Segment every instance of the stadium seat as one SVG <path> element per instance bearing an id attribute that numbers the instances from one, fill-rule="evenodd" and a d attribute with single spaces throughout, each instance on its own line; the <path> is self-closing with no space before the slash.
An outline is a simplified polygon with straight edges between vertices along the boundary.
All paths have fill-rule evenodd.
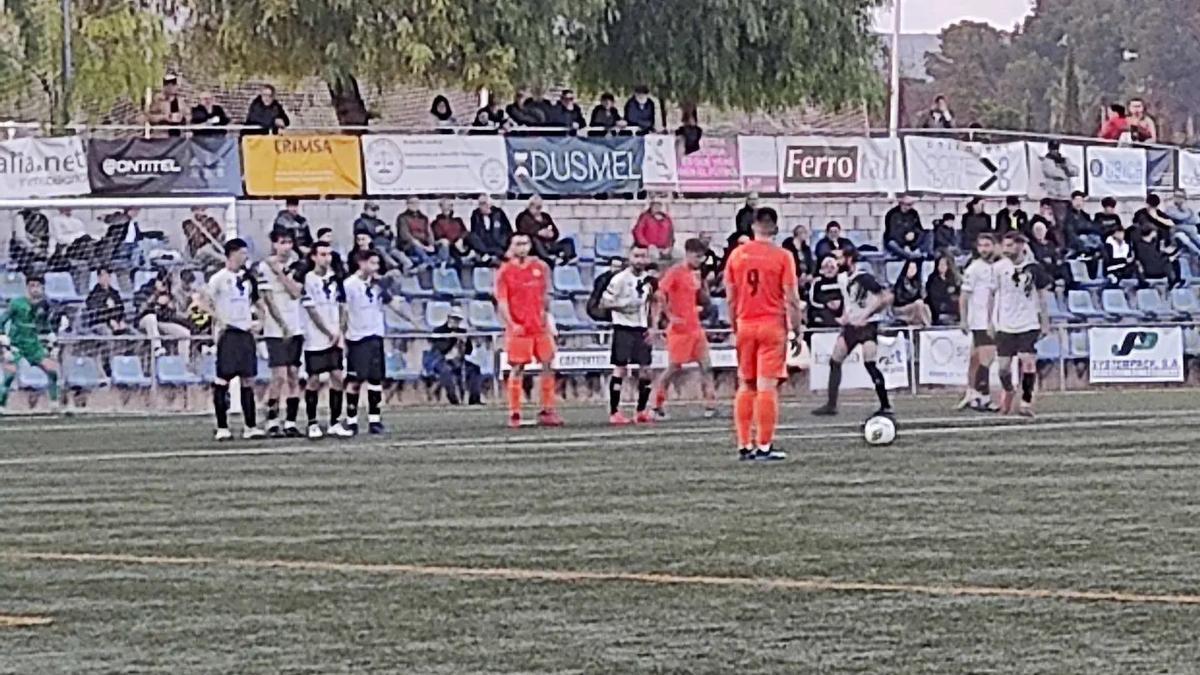
<path id="1" fill-rule="evenodd" d="M 403 276 L 400 280 L 399 289 L 400 295 L 409 298 L 429 298 L 434 296 L 432 291 L 421 287 L 418 279 L 414 276 Z"/>
<path id="2" fill-rule="evenodd" d="M 1124 291 L 1117 289 L 1106 289 L 1102 291 L 1101 300 L 1101 306 L 1103 311 L 1109 315 L 1124 319 L 1141 319 L 1145 318 L 1145 314 L 1129 306 L 1127 297 Z"/>
<path id="3" fill-rule="evenodd" d="M 31 364 L 23 358 L 17 363 L 17 371 L 16 384 L 18 389 L 25 390 L 43 391 L 47 389 L 49 385 L 49 377 L 40 367 Z"/>
<path id="4" fill-rule="evenodd" d="M 1069 265 L 1070 273 L 1076 288 L 1087 289 L 1104 287 L 1107 283 L 1106 280 L 1093 278 L 1086 264 L 1086 263 L 1080 260 L 1070 260 Z"/>
<path id="5" fill-rule="evenodd" d="M 595 240 L 595 255 L 598 260 L 606 260 L 624 257 L 625 253 L 620 233 L 611 232 L 603 232 L 597 234 Z"/>
<path id="6" fill-rule="evenodd" d="M 65 360 L 63 365 L 65 382 L 68 387 L 76 388 L 90 391 L 106 384 L 106 379 L 98 363 L 95 358 L 83 356 L 76 356 Z"/>
<path id="7" fill-rule="evenodd" d="M 1200 332 L 1195 328 L 1186 328 L 1183 330 L 1184 348 L 1184 353 L 1189 356 L 1200 356 Z"/>
<path id="8" fill-rule="evenodd" d="M 156 278 L 157 272 L 150 270 L 138 270 L 134 272 L 133 279 L 133 287 L 132 292 L 135 292 Z"/>
<path id="9" fill-rule="evenodd" d="M 1088 335 L 1087 330 L 1078 330 L 1069 332 L 1067 353 L 1066 358 L 1074 360 L 1089 359 L 1090 355 Z"/>
<path id="10" fill-rule="evenodd" d="M 570 298 L 589 295 L 592 290 L 584 284 L 579 267 L 572 265 L 561 265 L 553 269 L 553 285 L 555 293 L 560 297 Z"/>
<path id="11" fill-rule="evenodd" d="M 1081 290 L 1070 290 L 1067 295 L 1067 310 L 1077 317 L 1086 320 L 1102 320 L 1108 318 L 1108 315 L 1094 306 L 1091 295 L 1087 291 Z"/>
<path id="12" fill-rule="evenodd" d="M 502 326 L 497 315 L 496 308 L 490 300 L 473 300 L 467 306 L 467 319 L 470 325 L 476 330 L 490 332 L 502 330 Z"/>
<path id="13" fill-rule="evenodd" d="M 418 332 L 422 331 L 423 327 L 415 325 L 403 317 L 390 307 L 385 307 L 384 311 L 385 325 L 385 330 L 388 335 Z"/>
<path id="14" fill-rule="evenodd" d="M 1056 333 L 1040 338 L 1035 346 L 1037 360 L 1040 362 L 1052 362 L 1060 360 L 1062 355 L 1062 347 L 1059 335 Z"/>
<path id="15" fill-rule="evenodd" d="M 475 364 L 479 367 L 481 376 L 486 379 L 494 377 L 496 373 L 495 353 L 491 349 L 476 344 L 470 355 L 466 356 L 467 360 Z"/>
<path id="16" fill-rule="evenodd" d="M 201 383 L 199 376 L 191 372 L 186 361 L 183 357 L 175 355 L 159 356 L 156 361 L 156 379 L 160 385 L 169 386 L 187 386 Z"/>
<path id="17" fill-rule="evenodd" d="M 410 369 L 403 353 L 399 352 L 389 352 L 385 354 L 385 378 L 391 381 L 404 382 L 414 382 L 419 380 L 421 375 L 419 371 Z"/>
<path id="18" fill-rule="evenodd" d="M 886 285 L 890 287 L 894 286 L 900 275 L 905 263 L 902 261 L 888 261 L 885 266 L 885 275 Z"/>
<path id="19" fill-rule="evenodd" d="M 479 266 L 472 269 L 472 283 L 476 297 L 489 299 L 493 297 L 495 285 L 495 271 L 492 267 L 486 266 Z"/>
<path id="20" fill-rule="evenodd" d="M 1200 276 L 1196 276 L 1195 269 L 1196 262 L 1189 255 L 1184 255 L 1178 260 L 1179 264 L 1181 276 L 1181 280 L 1188 286 L 1194 286 L 1200 284 Z"/>
<path id="21" fill-rule="evenodd" d="M 1171 289 L 1169 297 L 1171 306 L 1177 313 L 1181 313 L 1190 316 L 1195 316 L 1200 315 L 1200 303 L 1195 295 L 1189 289 L 1181 288 Z"/>
<path id="22" fill-rule="evenodd" d="M 80 302 L 84 299 L 77 290 L 71 275 L 66 272 L 50 272 L 45 274 L 45 294 L 47 299 L 53 302 Z"/>
<path id="23" fill-rule="evenodd" d="M 445 324 L 449 313 L 452 309 L 450 302 L 440 301 L 431 301 L 426 304 L 425 311 L 425 321 L 428 327 L 432 329 Z"/>
<path id="24" fill-rule="evenodd" d="M 1161 294 L 1155 289 L 1146 288 L 1138 290 L 1136 294 L 1136 304 L 1139 311 L 1153 319 L 1169 321 L 1180 318 L 1178 314 L 1165 302 Z"/>
<path id="25" fill-rule="evenodd" d="M 202 383 L 207 384 L 212 384 L 216 378 L 216 358 L 215 354 L 202 354 L 197 361 L 197 370 Z"/>
<path id="26" fill-rule="evenodd" d="M 462 286 L 461 281 L 456 270 L 449 268 L 435 268 L 432 273 L 432 281 L 433 293 L 435 297 L 450 298 L 460 298 L 472 295 L 472 292 L 468 291 Z"/>
<path id="27" fill-rule="evenodd" d="M 128 298 L 132 297 L 132 291 L 121 286 L 120 275 L 110 275 L 110 284 L 118 293 L 122 298 Z M 88 293 L 96 286 L 98 274 L 96 271 L 92 271 L 89 276 L 87 288 Z"/>
<path id="28" fill-rule="evenodd" d="M 1049 318 L 1052 323 L 1069 323 L 1078 320 L 1074 315 L 1062 308 L 1057 296 L 1053 293 L 1047 293 L 1047 310 Z"/>
<path id="29" fill-rule="evenodd" d="M 124 388 L 149 388 L 153 382 L 143 373 L 140 358 L 133 356 L 115 356 L 110 360 L 111 376 L 111 381 L 114 386 Z M 215 378 L 215 357 L 212 358 L 213 372 Z"/>
<path id="30" fill-rule="evenodd" d="M 5 272 L 0 275 L 0 299 L 9 300 L 24 296 L 26 281 L 24 274 L 17 272 Z"/>
<path id="31" fill-rule="evenodd" d="M 580 320 L 570 300 L 551 300 L 550 311 L 557 327 L 564 330 L 580 330 L 590 327 L 590 325 Z"/>
<path id="32" fill-rule="evenodd" d="M 255 384 L 266 385 L 270 383 L 271 377 L 271 371 L 268 359 L 260 357 L 257 361 Z"/>
<path id="33" fill-rule="evenodd" d="M 851 230 L 842 234 L 851 241 L 858 251 L 862 260 L 869 262 L 884 261 L 888 255 L 879 249 L 879 242 L 876 233 L 863 230 Z M 813 233 L 818 235 L 813 241 L 812 246 L 824 236 L 823 230 Z"/>

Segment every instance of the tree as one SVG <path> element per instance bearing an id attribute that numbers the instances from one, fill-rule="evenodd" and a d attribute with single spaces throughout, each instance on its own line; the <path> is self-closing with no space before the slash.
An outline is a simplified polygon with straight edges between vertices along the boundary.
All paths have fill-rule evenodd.
<path id="1" fill-rule="evenodd" d="M 53 124 L 62 125 L 81 111 L 105 110 L 124 97 L 139 102 L 147 88 L 155 85 L 161 77 L 167 46 L 160 19 L 118 0 L 94 0 L 75 4 L 72 16 L 72 60 L 75 73 L 73 90 L 69 91 L 62 77 L 62 18 L 58 0 L 7 0 L 0 15 L 0 98 L 11 102 L 39 93 L 43 96 Z M 72 101 L 71 111 L 64 111 L 63 100 Z"/>
<path id="2" fill-rule="evenodd" d="M 1084 133 L 1080 104 L 1080 85 L 1079 78 L 1075 63 L 1073 47 L 1068 43 L 1063 69 L 1062 88 L 1063 94 L 1061 106 L 1057 119 L 1059 120 L 1056 130 L 1062 133 L 1070 135 L 1079 135 Z"/>
<path id="3" fill-rule="evenodd" d="M 983 115 L 985 108 L 993 113 L 1000 107 L 993 102 L 1000 94 L 1007 65 L 1014 55 L 1007 34 L 986 23 L 965 21 L 948 27 L 941 32 L 941 52 L 926 54 L 926 67 L 941 94 L 947 96 L 961 127 L 972 120 L 984 124 Z"/>

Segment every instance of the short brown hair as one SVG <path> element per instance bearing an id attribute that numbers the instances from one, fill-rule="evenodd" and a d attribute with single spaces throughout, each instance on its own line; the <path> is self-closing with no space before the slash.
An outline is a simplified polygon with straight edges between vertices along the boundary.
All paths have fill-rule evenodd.
<path id="1" fill-rule="evenodd" d="M 1003 239 L 1005 240 L 1012 241 L 1019 245 L 1025 245 L 1028 241 L 1024 234 L 1014 231 L 1010 231 L 1004 235 Z"/>

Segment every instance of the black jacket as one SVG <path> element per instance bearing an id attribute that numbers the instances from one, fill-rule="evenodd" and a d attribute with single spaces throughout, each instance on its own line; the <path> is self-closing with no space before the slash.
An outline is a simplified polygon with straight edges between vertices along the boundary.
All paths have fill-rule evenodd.
<path id="1" fill-rule="evenodd" d="M 1026 212 L 1019 208 L 1012 210 L 1006 207 L 997 212 L 994 223 L 994 231 L 999 237 L 1011 231 L 1017 231 L 1029 237 L 1029 218 Z"/>
<path id="2" fill-rule="evenodd" d="M 832 241 L 827 236 L 821 238 L 817 243 L 814 251 L 816 264 L 819 264 L 826 257 L 832 255 L 835 250 L 847 250 L 855 248 L 852 241 L 844 237 L 839 237 L 836 242 Z"/>
<path id="3" fill-rule="evenodd" d="M 121 320 L 125 318 L 124 304 L 115 288 L 110 287 L 106 289 L 96 284 L 89 293 L 85 302 L 85 307 L 87 314 L 86 324 L 90 326 L 105 325 L 110 321 Z"/>
<path id="4" fill-rule="evenodd" d="M 1029 239 L 1029 246 L 1035 259 L 1041 266 L 1044 272 L 1052 278 L 1057 278 L 1061 277 L 1061 255 L 1058 247 L 1048 236 L 1045 243 L 1039 242 L 1033 239 Z"/>
<path id="5" fill-rule="evenodd" d="M 656 107 L 653 99 L 648 98 L 644 104 L 639 104 L 634 96 L 625 103 L 624 116 L 629 126 L 639 129 L 644 133 L 654 131 L 656 127 Z"/>
<path id="6" fill-rule="evenodd" d="M 1096 228 L 1106 237 L 1117 229 L 1123 229 L 1123 224 L 1119 214 L 1109 214 L 1102 212 L 1097 212 L 1093 218 L 1093 222 Z"/>
<path id="7" fill-rule="evenodd" d="M 221 105 L 214 104 L 211 111 L 205 108 L 201 105 L 197 105 L 192 108 L 190 123 L 197 126 L 206 125 L 216 127 L 223 127 L 230 124 L 230 119 Z M 224 135 L 225 131 L 216 129 L 210 130 L 199 130 L 192 132 L 196 135 Z"/>
<path id="8" fill-rule="evenodd" d="M 993 232 L 993 227 L 992 220 L 990 215 L 983 213 L 965 213 L 961 219 L 961 248 L 965 251 L 973 251 L 977 240 L 980 234 Z"/>
<path id="9" fill-rule="evenodd" d="M 1135 257 L 1143 273 L 1146 278 L 1158 279 L 1171 277 L 1171 264 L 1170 257 L 1165 250 L 1162 242 L 1161 235 L 1157 235 L 1150 241 L 1146 241 L 1139 233 L 1130 242 Z"/>
<path id="10" fill-rule="evenodd" d="M 935 250 L 940 250 L 948 248 L 964 248 L 964 237 L 962 232 L 954 230 L 951 226 L 939 223 L 934 226 L 933 230 L 934 246 Z"/>
<path id="11" fill-rule="evenodd" d="M 486 217 L 477 207 L 472 213 L 470 219 L 470 244 L 472 248 L 482 254 L 489 255 L 496 258 L 502 257 L 506 252 L 513 233 L 513 229 L 507 216 L 502 209 L 494 207 Z"/>
<path id="12" fill-rule="evenodd" d="M 896 281 L 893 287 L 893 291 L 894 297 L 893 306 L 898 307 L 903 307 L 922 300 L 924 295 L 919 276 L 911 279 L 901 275 Z"/>
<path id="13" fill-rule="evenodd" d="M 748 205 L 743 205 L 735 215 L 735 237 L 744 235 L 753 237 L 752 226 L 754 219 L 756 209 Z"/>
<path id="14" fill-rule="evenodd" d="M 473 347 L 471 340 L 465 337 L 466 328 L 451 328 L 447 323 L 433 328 L 432 333 L 436 335 L 445 335 L 449 337 L 435 338 L 431 340 L 432 347 L 439 352 L 442 356 L 446 356 L 456 346 L 460 347 L 459 356 L 465 356 L 471 354 Z"/>
<path id="15" fill-rule="evenodd" d="M 821 276 L 814 279 L 809 291 L 807 311 L 808 323 L 809 327 L 830 327 L 837 326 L 837 318 L 842 315 L 843 305 L 841 291 L 837 279 L 829 279 Z"/>
<path id="16" fill-rule="evenodd" d="M 369 235 L 377 248 L 382 243 L 391 245 L 394 241 L 394 235 L 391 229 L 386 222 L 376 216 L 372 216 L 366 213 L 361 213 L 353 225 L 353 233 L 356 235 L 361 233 Z"/>
<path id="17" fill-rule="evenodd" d="M 934 272 L 926 282 L 926 300 L 935 319 L 939 316 L 946 315 L 958 318 L 959 314 L 959 298 L 961 291 L 961 285 L 951 280 L 943 279 L 941 275 Z"/>
<path id="18" fill-rule="evenodd" d="M 620 113 L 616 107 L 606 108 L 602 105 L 598 105 L 592 110 L 589 127 L 600 127 L 606 129 L 613 129 L 622 119 Z"/>
<path id="19" fill-rule="evenodd" d="M 1031 244 L 1034 240 L 1032 235 L 1032 231 L 1035 225 L 1039 223 L 1043 224 L 1046 228 L 1047 232 L 1047 241 L 1051 243 L 1056 247 L 1061 248 L 1065 246 L 1065 241 L 1063 235 L 1055 224 L 1051 221 L 1045 218 L 1041 214 L 1037 214 L 1029 222 L 1030 233 L 1028 237 Z"/>
<path id="20" fill-rule="evenodd" d="M 791 253 L 795 262 L 796 270 L 798 277 L 807 274 L 816 274 L 816 269 L 812 252 L 807 240 L 801 241 L 798 247 L 794 236 L 788 238 L 783 242 L 782 247 Z"/>
<path id="21" fill-rule="evenodd" d="M 905 213 L 897 204 L 885 214 L 883 243 L 886 251 L 886 244 L 890 241 L 895 242 L 905 248 L 915 249 L 923 229 L 918 212 L 914 208 Z M 911 239 L 907 236 L 911 234 Z"/>
<path id="22" fill-rule="evenodd" d="M 274 134 L 279 132 L 274 123 L 276 119 L 281 119 L 285 127 L 290 126 L 290 119 L 279 100 L 274 100 L 270 105 L 266 105 L 262 100 L 261 96 L 256 96 L 249 106 L 244 125 L 261 127 L 262 130 L 247 130 L 242 133 L 251 135 L 260 134 Z"/>
<path id="23" fill-rule="evenodd" d="M 278 213 L 273 223 L 272 231 L 287 232 L 291 234 L 297 250 L 301 248 L 311 248 L 314 241 L 306 219 L 303 215 L 291 213 L 285 209 Z"/>
<path id="24" fill-rule="evenodd" d="M 505 110 L 509 119 L 515 124 L 521 126 L 543 126 L 546 122 L 543 111 L 540 107 L 532 106 L 533 98 L 527 99 L 519 106 L 515 103 L 508 105 Z"/>
<path id="25" fill-rule="evenodd" d="M 569 110 L 560 103 L 553 105 L 553 116 L 551 125 L 579 129 L 586 126 L 582 110 L 577 104 Z"/>

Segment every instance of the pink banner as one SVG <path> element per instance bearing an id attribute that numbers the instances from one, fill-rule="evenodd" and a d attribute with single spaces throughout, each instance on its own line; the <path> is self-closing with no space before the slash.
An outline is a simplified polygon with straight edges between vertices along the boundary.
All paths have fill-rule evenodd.
<path id="1" fill-rule="evenodd" d="M 678 178 L 678 189 L 682 192 L 739 192 L 743 190 L 743 186 L 736 138 L 705 137 L 701 142 L 701 148 L 696 152 L 686 155 L 679 154 L 677 162 Z"/>

